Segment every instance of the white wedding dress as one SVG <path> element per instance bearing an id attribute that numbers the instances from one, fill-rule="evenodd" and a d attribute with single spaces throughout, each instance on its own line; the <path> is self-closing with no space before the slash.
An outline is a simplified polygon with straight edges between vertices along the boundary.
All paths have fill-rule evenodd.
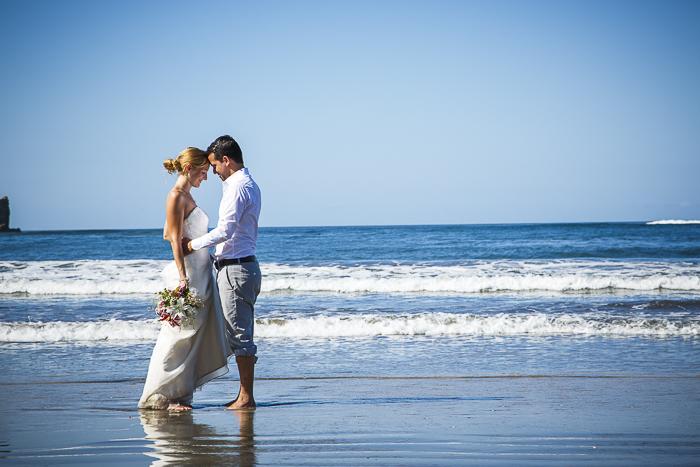
<path id="1" fill-rule="evenodd" d="M 190 281 L 190 288 L 197 290 L 197 297 L 203 301 L 203 307 L 198 310 L 193 326 L 173 327 L 167 324 L 162 325 L 151 359 L 143 393 L 138 404 L 138 408 L 165 409 L 171 403 L 191 404 L 194 390 L 200 387 L 212 379 L 228 373 L 227 360 L 232 353 L 225 336 L 224 321 L 216 283 L 213 277 L 211 262 L 208 249 L 201 249 L 185 257 L 185 268 Z M 191 238 L 196 238 L 207 233 L 209 218 L 201 208 L 196 207 L 183 222 L 183 236 Z M 178 287 L 180 275 L 174 261 L 163 268 L 162 277 L 168 290 Z"/>

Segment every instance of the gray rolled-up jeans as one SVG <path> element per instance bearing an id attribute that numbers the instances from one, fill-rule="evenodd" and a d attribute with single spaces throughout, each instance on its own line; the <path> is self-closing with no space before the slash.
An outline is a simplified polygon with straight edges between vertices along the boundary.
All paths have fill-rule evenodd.
<path id="1" fill-rule="evenodd" d="M 254 306 L 261 287 L 261 272 L 258 262 L 250 262 L 246 263 L 227 265 L 217 272 L 217 282 L 223 311 L 226 322 L 226 333 L 228 342 L 235 356 L 255 356 L 257 348 L 254 342 Z"/>

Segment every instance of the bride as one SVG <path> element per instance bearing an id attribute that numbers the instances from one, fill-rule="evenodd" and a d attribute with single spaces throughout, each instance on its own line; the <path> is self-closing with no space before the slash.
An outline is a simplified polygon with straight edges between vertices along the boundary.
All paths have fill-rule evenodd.
<path id="1" fill-rule="evenodd" d="M 183 237 L 196 238 L 207 233 L 209 220 L 205 212 L 197 206 L 190 192 L 191 188 L 198 187 L 207 177 L 209 162 L 205 151 L 190 147 L 180 153 L 176 160 L 168 159 L 163 163 L 169 174 L 178 172 L 178 178 L 166 201 L 167 220 L 164 229 L 164 238 L 171 242 L 174 261 L 164 268 L 162 277 L 168 290 L 185 285 L 204 303 L 198 310 L 193 324 L 174 327 L 163 323 L 153 351 L 143 392 L 138 408 L 165 409 L 176 411 L 192 410 L 193 391 L 212 379 L 227 373 L 227 358 L 232 353 L 226 342 L 223 316 L 216 286 L 212 273 L 210 256 L 207 249 L 199 250 L 185 257 L 180 243 Z"/>

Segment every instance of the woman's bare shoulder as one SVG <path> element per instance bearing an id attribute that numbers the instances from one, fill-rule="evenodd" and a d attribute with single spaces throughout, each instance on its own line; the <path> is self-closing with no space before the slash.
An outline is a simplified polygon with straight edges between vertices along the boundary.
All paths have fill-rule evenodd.
<path id="1" fill-rule="evenodd" d="M 166 202 L 166 208 L 168 211 L 180 213 L 184 217 L 196 207 L 196 204 L 191 196 L 184 192 L 173 188 L 168 194 Z"/>
<path id="2" fill-rule="evenodd" d="M 184 207 L 191 199 L 191 197 L 187 195 L 182 191 L 176 189 L 172 189 L 167 195 L 166 204 L 173 204 Z"/>

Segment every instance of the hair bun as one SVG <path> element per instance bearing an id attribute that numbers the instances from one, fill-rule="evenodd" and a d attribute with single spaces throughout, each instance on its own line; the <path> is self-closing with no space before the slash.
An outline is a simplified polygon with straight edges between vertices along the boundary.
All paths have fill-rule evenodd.
<path id="1" fill-rule="evenodd" d="M 173 159 L 168 159 L 164 161 L 163 166 L 164 166 L 168 173 L 172 174 L 181 171 L 181 166 L 179 162 L 177 160 Z"/>

